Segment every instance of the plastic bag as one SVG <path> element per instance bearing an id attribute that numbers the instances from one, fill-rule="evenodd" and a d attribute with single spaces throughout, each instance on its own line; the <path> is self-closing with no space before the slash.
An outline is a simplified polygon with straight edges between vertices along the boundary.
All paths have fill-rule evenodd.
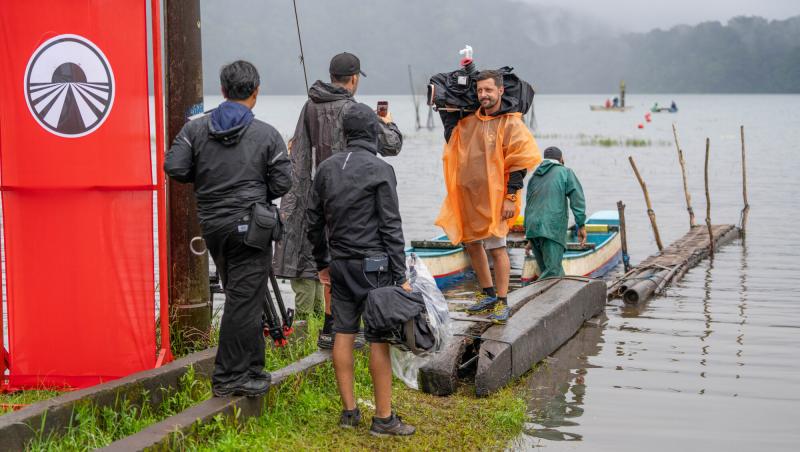
<path id="1" fill-rule="evenodd" d="M 434 278 L 423 262 L 414 252 L 413 253 L 406 258 L 407 276 L 414 292 L 420 292 L 423 296 L 426 307 L 429 323 L 434 332 L 435 344 L 432 350 L 427 354 L 417 356 L 410 352 L 401 350 L 396 347 L 391 347 L 392 368 L 394 375 L 400 379 L 410 388 L 418 389 L 418 382 L 417 377 L 419 368 L 429 361 L 435 353 L 442 349 L 450 336 L 450 322 L 448 305 L 443 295 L 437 286 Z"/>

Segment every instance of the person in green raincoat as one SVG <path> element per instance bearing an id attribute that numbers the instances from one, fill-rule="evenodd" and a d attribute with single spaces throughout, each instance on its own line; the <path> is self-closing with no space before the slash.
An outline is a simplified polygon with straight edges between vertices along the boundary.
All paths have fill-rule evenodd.
<path id="1" fill-rule="evenodd" d="M 535 171 L 528 183 L 524 225 L 525 225 L 525 236 L 528 241 L 527 250 L 532 251 L 540 270 L 539 279 L 564 275 L 562 260 L 566 245 L 566 234 L 569 218 L 567 201 L 573 214 L 581 245 L 585 244 L 586 238 L 585 220 L 585 199 L 582 187 L 577 177 L 571 169 L 565 167 L 562 151 L 556 147 L 549 147 L 544 152 L 544 159 Z"/>

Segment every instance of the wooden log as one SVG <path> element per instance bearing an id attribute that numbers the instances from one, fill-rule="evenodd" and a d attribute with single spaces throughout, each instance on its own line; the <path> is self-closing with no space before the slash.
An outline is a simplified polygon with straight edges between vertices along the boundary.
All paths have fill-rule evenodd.
<path id="1" fill-rule="evenodd" d="M 567 278 L 559 280 L 554 287 L 536 298 L 536 302 L 529 302 L 510 318 L 507 324 L 493 326 L 483 333 L 475 381 L 476 396 L 486 396 L 506 385 L 511 380 L 520 376 L 531 369 L 532 365 L 540 361 L 555 351 L 578 331 L 585 321 L 603 312 L 605 305 L 606 284 L 602 281 L 588 279 Z"/>
<path id="2" fill-rule="evenodd" d="M 674 138 L 678 155 L 681 171 L 684 191 L 688 214 L 689 214 L 690 228 L 696 226 L 695 214 L 691 205 L 691 197 L 688 188 L 684 157 L 683 152 L 679 144 L 676 127 L 674 123 L 672 125 Z"/>
<path id="3" fill-rule="evenodd" d="M 625 205 L 620 199 L 617 203 L 620 226 L 621 245 L 622 255 L 624 267 L 624 271 L 626 272 L 630 271 L 630 264 L 627 246 L 626 233 L 626 227 L 624 209 L 625 211 Z"/>
<path id="4" fill-rule="evenodd" d="M 747 192 L 747 182 L 746 165 L 745 150 L 744 127 L 742 124 L 740 127 L 741 144 L 742 164 L 743 197 L 744 205 L 741 213 L 740 224 L 740 228 L 743 239 L 746 231 L 746 227 L 750 209 Z"/>
<path id="5" fill-rule="evenodd" d="M 629 156 L 629 161 L 632 167 L 636 177 L 642 189 L 647 207 L 647 212 L 650 220 L 657 246 L 660 252 L 663 250 L 663 246 L 656 221 L 656 217 L 653 210 L 646 185 L 640 174 L 632 156 Z"/>
<path id="6" fill-rule="evenodd" d="M 709 166 L 710 144 L 710 139 L 706 137 L 705 167 L 704 169 L 705 189 L 705 193 L 707 205 L 706 210 L 706 224 L 708 229 L 709 241 L 709 255 L 712 260 L 714 256 L 714 242 L 710 216 L 711 210 L 708 172 Z"/>
<path id="7" fill-rule="evenodd" d="M 458 368 L 462 361 L 462 357 L 469 343 L 473 341 L 472 336 L 479 336 L 492 325 L 485 322 L 472 322 L 460 321 L 451 327 L 452 336 L 448 338 L 442 350 L 433 355 L 429 361 L 420 368 L 418 376 L 419 388 L 424 392 L 436 395 L 445 396 L 454 393 L 458 385 Z M 559 279 L 546 279 L 534 283 L 517 290 L 511 291 L 508 295 L 508 303 L 512 311 L 512 316 L 521 308 L 559 282 Z"/>

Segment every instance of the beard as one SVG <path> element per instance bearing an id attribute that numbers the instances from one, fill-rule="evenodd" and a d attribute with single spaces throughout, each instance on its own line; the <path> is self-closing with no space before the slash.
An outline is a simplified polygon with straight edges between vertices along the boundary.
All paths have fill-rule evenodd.
<path id="1" fill-rule="evenodd" d="M 480 103 L 481 105 L 484 109 L 488 109 L 492 108 L 497 104 L 498 100 L 498 98 L 485 97 L 480 99 Z"/>

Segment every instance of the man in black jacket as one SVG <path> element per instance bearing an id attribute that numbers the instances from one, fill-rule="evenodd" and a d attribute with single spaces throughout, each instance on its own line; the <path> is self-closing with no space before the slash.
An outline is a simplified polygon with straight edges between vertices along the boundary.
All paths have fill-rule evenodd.
<path id="1" fill-rule="evenodd" d="M 333 319 L 330 304 L 330 284 L 327 272 L 317 273 L 311 251 L 311 245 L 306 238 L 307 225 L 305 212 L 311 189 L 312 179 L 320 163 L 332 155 L 343 150 L 346 145 L 342 124 L 342 113 L 345 108 L 356 103 L 354 96 L 364 73 L 361 69 L 360 60 L 353 54 L 345 52 L 332 57 L 329 68 L 331 82 L 316 81 L 308 91 L 309 98 L 301 111 L 290 147 L 290 157 L 293 164 L 293 187 L 281 201 L 281 216 L 284 223 L 285 239 L 276 245 L 274 267 L 276 275 L 291 279 L 299 314 L 312 309 L 320 281 L 324 286 L 325 322 L 318 341 L 319 348 L 332 349 L 334 337 L 332 330 Z M 378 153 L 384 156 L 395 156 L 400 152 L 402 145 L 402 134 L 392 121 L 391 114 L 387 113 L 378 124 Z"/>
<path id="2" fill-rule="evenodd" d="M 355 335 L 359 329 L 367 295 L 374 288 L 396 284 L 410 292 L 411 288 L 405 276 L 404 241 L 393 167 L 376 157 L 378 142 L 378 116 L 365 104 L 354 104 L 344 108 L 343 126 L 348 146 L 319 164 L 307 210 L 308 234 L 318 271 L 330 271 L 334 331 L 337 337 L 333 347 L 333 363 L 343 407 L 340 423 L 341 427 L 355 427 L 360 421 L 360 412 L 355 403 L 353 388 L 353 355 Z M 375 435 L 409 435 L 414 433 L 414 427 L 403 423 L 391 410 L 391 364 L 388 344 L 366 335 L 370 345 L 370 371 L 373 379 L 376 409 L 370 432 Z"/>
<path id="3" fill-rule="evenodd" d="M 272 255 L 271 249 L 262 250 L 244 244 L 252 206 L 257 203 L 265 204 L 285 194 L 291 186 L 291 166 L 282 137 L 272 126 L 255 119 L 252 110 L 256 102 L 260 81 L 256 68 L 248 62 L 237 61 L 223 67 L 220 74 L 222 90 L 226 100 L 210 113 L 187 123 L 176 137 L 166 157 L 164 167 L 167 174 L 178 182 L 193 183 L 198 206 L 198 214 L 207 246 L 220 274 L 226 297 L 225 307 L 220 326 L 219 343 L 212 380 L 213 393 L 217 396 L 243 395 L 255 396 L 267 393 L 271 376 L 264 371 L 265 347 L 261 322 Z"/>

